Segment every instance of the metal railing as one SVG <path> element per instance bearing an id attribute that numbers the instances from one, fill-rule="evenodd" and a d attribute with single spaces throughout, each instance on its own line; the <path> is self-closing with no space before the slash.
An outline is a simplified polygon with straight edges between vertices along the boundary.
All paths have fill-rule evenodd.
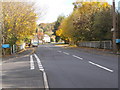
<path id="1" fill-rule="evenodd" d="M 83 41 L 85 42 L 80 42 L 76 44 L 80 47 L 89 47 L 94 48 L 107 49 L 112 49 L 112 41 Z"/>

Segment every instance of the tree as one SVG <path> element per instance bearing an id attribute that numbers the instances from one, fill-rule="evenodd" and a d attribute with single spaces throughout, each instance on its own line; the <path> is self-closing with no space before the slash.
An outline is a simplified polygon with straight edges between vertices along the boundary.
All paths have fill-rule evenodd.
<path id="1" fill-rule="evenodd" d="M 96 32 L 93 30 L 96 30 L 97 33 L 97 29 L 93 29 L 95 27 L 93 26 L 95 22 L 99 22 L 99 21 L 96 21 L 95 18 L 96 17 L 98 17 L 95 15 L 100 15 L 100 11 L 101 12 L 103 13 L 103 17 L 106 13 L 107 12 L 111 13 L 109 12 L 110 10 L 110 5 L 108 3 L 92 2 L 79 2 L 81 3 L 80 5 L 75 11 L 74 18 L 75 16 L 74 21 L 74 25 L 76 29 L 76 31 L 77 29 L 81 37 L 81 40 L 85 40 L 87 41 L 94 40 L 95 36 L 94 38 L 93 32 Z M 100 23 L 102 27 L 102 23 L 105 24 L 102 22 L 101 21 Z M 110 18 L 112 17 L 109 17 L 111 15 L 108 16 L 109 19 Z M 103 29 L 103 28 L 105 29 L 106 27 L 101 28 Z M 102 11 L 106 11 L 106 12 L 104 12 Z M 107 16 L 104 16 L 106 17 L 107 17 Z"/>
<path id="2" fill-rule="evenodd" d="M 2 44 L 10 44 L 11 46 L 15 44 L 20 45 L 26 41 L 28 41 L 28 39 L 31 39 L 34 34 L 36 29 L 36 25 L 37 15 L 35 12 L 35 9 L 33 8 L 33 4 L 32 4 L 25 2 L 2 2 Z M 7 49 L 6 53 L 10 53 L 10 49 Z"/>
<path id="3" fill-rule="evenodd" d="M 71 42 L 69 43 L 73 42 L 71 43 L 76 43 L 80 41 L 84 41 L 99 40 L 110 40 L 111 36 L 111 32 L 110 32 L 112 24 L 112 15 L 110 14 L 111 8 L 111 7 L 108 3 L 94 2 L 78 2 L 73 4 L 76 6 L 74 6 L 74 10 L 73 10 L 72 14 L 65 18 L 61 23 L 58 29 L 57 34 L 58 35 L 65 39 L 66 38 Z"/>
<path id="4" fill-rule="evenodd" d="M 53 35 L 57 36 L 56 37 L 56 42 L 58 42 L 60 38 L 60 37 L 56 35 L 56 30 L 58 30 L 58 28 L 60 25 L 62 21 L 65 17 L 64 16 L 60 16 L 57 18 L 57 22 L 56 20 L 53 31 L 55 33 Z"/>
<path id="5" fill-rule="evenodd" d="M 62 37 L 64 37 L 65 43 L 67 41 L 68 42 L 69 40 L 70 44 L 74 44 L 72 43 L 76 42 L 77 38 L 77 34 L 73 25 L 73 14 L 72 14 L 66 18 L 62 21 L 61 26 L 58 28 L 61 28 L 63 30 L 62 33 Z"/>
<path id="6" fill-rule="evenodd" d="M 112 34 L 111 30 L 112 26 L 112 14 L 110 14 L 110 11 L 112 10 L 108 9 L 103 11 L 102 11 L 96 14 L 95 16 L 95 20 L 93 26 L 93 35 L 92 33 L 93 40 L 101 40 L 99 41 L 104 40 L 111 40 L 112 38 Z"/>
<path id="7" fill-rule="evenodd" d="M 23 2 L 2 2 L 2 8 L 3 6 L 2 12 L 3 10 L 2 14 L 3 12 L 3 24 L 2 26 L 3 40 L 4 38 L 3 43 L 8 43 L 12 45 L 17 43 L 15 42 L 23 41 L 27 38 L 28 38 L 35 32 L 36 28 L 36 24 L 37 14 L 36 14 L 34 9 L 33 6 L 33 5 Z"/>

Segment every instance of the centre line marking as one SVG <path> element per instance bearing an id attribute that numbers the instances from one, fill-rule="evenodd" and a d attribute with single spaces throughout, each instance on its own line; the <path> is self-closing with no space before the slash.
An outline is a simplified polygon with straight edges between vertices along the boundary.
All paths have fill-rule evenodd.
<path id="1" fill-rule="evenodd" d="M 94 63 L 90 61 L 89 62 L 89 63 L 96 66 L 101 68 L 110 72 L 113 72 L 113 70 L 107 68 L 98 64 Z"/>
<path id="2" fill-rule="evenodd" d="M 63 51 L 57 51 L 61 53 Z"/>
<path id="3" fill-rule="evenodd" d="M 64 52 L 63 51 L 64 54 L 69 55 L 71 54 Z"/>
<path id="4" fill-rule="evenodd" d="M 33 57 L 34 56 L 30 55 L 30 68 L 31 70 L 35 69 L 34 64 Z"/>
<path id="5" fill-rule="evenodd" d="M 81 60 L 82 60 L 84 59 L 75 55 L 72 55 L 72 56 Z"/>

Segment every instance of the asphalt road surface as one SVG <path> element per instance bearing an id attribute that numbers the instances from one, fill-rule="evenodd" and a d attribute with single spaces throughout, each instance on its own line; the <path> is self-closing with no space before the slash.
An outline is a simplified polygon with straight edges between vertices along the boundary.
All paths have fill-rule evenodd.
<path id="1" fill-rule="evenodd" d="M 118 56 L 112 55 L 104 55 L 89 53 L 81 51 L 75 49 L 65 48 L 59 46 L 51 45 L 53 44 L 49 44 L 45 45 L 41 45 L 39 46 L 34 54 L 13 59 L 4 61 L 2 67 L 2 84 L 3 88 L 45 88 L 93 88 L 118 88 Z"/>

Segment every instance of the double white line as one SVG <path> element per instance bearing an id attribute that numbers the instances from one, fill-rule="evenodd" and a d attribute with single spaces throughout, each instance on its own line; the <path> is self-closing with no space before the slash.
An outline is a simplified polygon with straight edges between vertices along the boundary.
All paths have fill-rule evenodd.
<path id="1" fill-rule="evenodd" d="M 34 54 L 34 55 L 36 59 L 38 64 L 39 70 L 44 71 L 44 69 L 42 65 L 40 60 L 36 54 Z"/>
<path id="2" fill-rule="evenodd" d="M 48 81 L 47 80 L 47 76 L 44 69 L 40 60 L 36 54 L 34 54 L 35 57 L 37 61 L 40 72 L 41 70 L 43 74 L 44 84 L 46 90 L 49 90 Z M 30 55 L 30 68 L 31 70 L 35 69 L 34 65 L 33 56 L 34 55 Z"/>

